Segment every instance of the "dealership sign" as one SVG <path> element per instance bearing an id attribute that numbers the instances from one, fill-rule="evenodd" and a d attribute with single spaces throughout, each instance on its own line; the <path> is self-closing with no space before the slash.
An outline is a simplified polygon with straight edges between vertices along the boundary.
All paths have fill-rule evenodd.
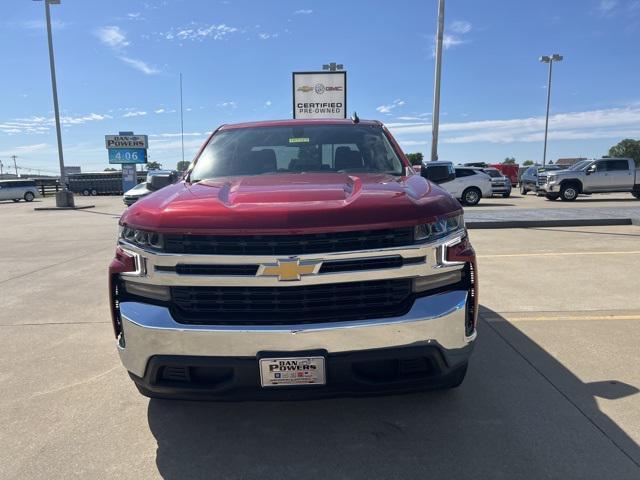
<path id="1" fill-rule="evenodd" d="M 293 118 L 300 119 L 346 118 L 346 71 L 326 71 L 324 72 L 293 72 Z"/>
<path id="2" fill-rule="evenodd" d="M 147 135 L 106 135 L 105 137 L 106 149 L 123 148 L 135 148 L 148 149 L 148 139 Z"/>
<path id="3" fill-rule="evenodd" d="M 142 164 L 147 163 L 147 157 L 148 139 L 147 135 L 134 135 L 133 132 L 121 132 L 117 135 L 105 135 L 105 142 L 108 152 L 109 160 L 109 164 Z"/>

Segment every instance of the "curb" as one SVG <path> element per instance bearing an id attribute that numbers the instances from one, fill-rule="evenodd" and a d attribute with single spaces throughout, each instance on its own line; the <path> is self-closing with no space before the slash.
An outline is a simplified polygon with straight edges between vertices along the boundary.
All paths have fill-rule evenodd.
<path id="1" fill-rule="evenodd" d="M 545 220 L 522 220 L 490 221 L 465 221 L 467 229 L 499 229 L 522 228 L 566 227 L 595 226 L 640 225 L 640 218 L 597 218 L 593 219 L 567 219 Z"/>
<path id="2" fill-rule="evenodd" d="M 40 211 L 59 210 L 80 210 L 84 209 L 95 208 L 95 205 L 84 205 L 86 206 L 65 207 L 38 207 L 34 208 L 34 211 Z"/>

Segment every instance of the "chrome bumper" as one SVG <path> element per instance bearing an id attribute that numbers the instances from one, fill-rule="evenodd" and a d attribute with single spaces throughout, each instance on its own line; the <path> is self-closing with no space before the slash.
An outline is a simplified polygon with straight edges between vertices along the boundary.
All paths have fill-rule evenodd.
<path id="1" fill-rule="evenodd" d="M 221 326 L 182 324 L 175 321 L 166 307 L 134 302 L 122 302 L 120 308 L 125 346 L 118 346 L 120 356 L 125 368 L 138 377 L 143 377 L 149 360 L 153 355 L 178 355 L 232 357 L 255 357 L 260 351 L 295 351 L 325 349 L 328 353 L 348 352 L 393 347 L 428 345 L 436 345 L 440 347 L 445 358 L 452 364 L 464 361 L 471 349 L 462 350 L 475 340 L 476 332 L 469 336 L 465 335 L 465 309 L 468 293 L 464 289 L 416 299 L 410 311 L 399 317 L 340 322 L 288 325 L 267 325 L 261 326 L 247 325 Z"/>

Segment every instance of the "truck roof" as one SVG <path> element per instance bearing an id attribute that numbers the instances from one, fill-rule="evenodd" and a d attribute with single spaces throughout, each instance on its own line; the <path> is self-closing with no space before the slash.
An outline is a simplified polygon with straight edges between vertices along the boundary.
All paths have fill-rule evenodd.
<path id="1" fill-rule="evenodd" d="M 227 130 L 260 127 L 288 127 L 295 126 L 318 125 L 376 125 L 381 126 L 382 122 L 375 120 L 361 120 L 357 123 L 350 119 L 287 119 L 283 120 L 257 121 L 223 125 L 219 130 Z"/>

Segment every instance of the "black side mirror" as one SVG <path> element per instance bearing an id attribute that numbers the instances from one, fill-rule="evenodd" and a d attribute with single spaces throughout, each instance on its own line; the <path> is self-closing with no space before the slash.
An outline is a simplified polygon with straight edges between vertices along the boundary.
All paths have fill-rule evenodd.
<path id="1" fill-rule="evenodd" d="M 160 189 L 171 184 L 171 177 L 167 175 L 153 175 L 148 183 L 148 188 L 153 191 L 159 190 Z"/>

